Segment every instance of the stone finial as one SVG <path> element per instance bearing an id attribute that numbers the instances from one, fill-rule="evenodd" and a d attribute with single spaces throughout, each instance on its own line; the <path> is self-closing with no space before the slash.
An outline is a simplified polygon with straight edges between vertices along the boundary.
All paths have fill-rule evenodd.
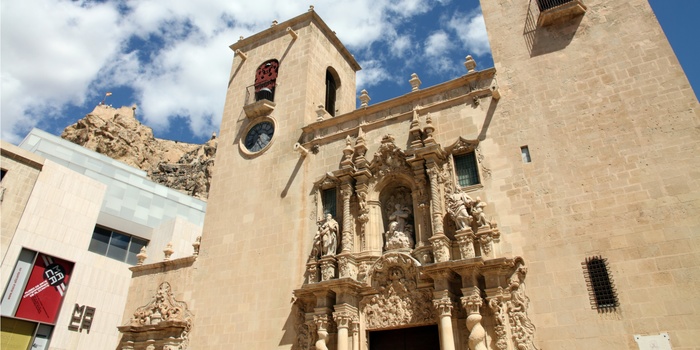
<path id="1" fill-rule="evenodd" d="M 325 105 L 319 104 L 316 112 L 317 114 L 317 121 L 319 122 L 324 120 L 327 113 L 324 106 Z"/>
<path id="2" fill-rule="evenodd" d="M 147 257 L 146 247 L 142 247 L 139 254 L 137 254 L 137 264 L 138 266 L 143 265 L 144 261 L 146 260 L 148 256 Z"/>
<path id="3" fill-rule="evenodd" d="M 244 38 L 244 36 L 239 36 L 239 41 L 243 40 Z"/>
<path id="4" fill-rule="evenodd" d="M 192 245 L 194 249 L 193 255 L 196 256 L 200 255 L 199 254 L 201 242 L 201 236 L 198 236 L 195 241 Z"/>
<path id="5" fill-rule="evenodd" d="M 278 26 L 278 22 L 276 19 L 272 21 L 271 26 L 272 27 L 276 26 L 277 24 Z"/>
<path id="6" fill-rule="evenodd" d="M 475 71 L 476 63 L 472 57 L 471 55 L 467 55 L 464 64 L 469 74 Z"/>
<path id="7" fill-rule="evenodd" d="M 314 7 L 315 6 L 311 5 L 309 6 L 309 10 L 307 11 L 312 12 L 314 11 Z"/>
<path id="8" fill-rule="evenodd" d="M 426 118 L 426 124 L 423 130 L 425 137 L 424 136 L 424 141 L 425 145 L 427 145 L 435 143 L 435 141 L 433 137 L 433 133 L 435 130 L 435 128 L 432 123 L 432 119 L 429 113 Z"/>
<path id="9" fill-rule="evenodd" d="M 412 91 L 418 91 L 421 84 L 421 81 L 416 73 L 413 73 L 409 81 L 410 85 L 411 83 Z"/>
<path id="10" fill-rule="evenodd" d="M 174 251 L 172 247 L 172 242 L 170 242 L 165 246 L 167 247 L 163 250 L 164 256 L 164 261 L 169 261 L 171 256 L 174 252 Z"/>
<path id="11" fill-rule="evenodd" d="M 361 103 L 360 107 L 365 108 L 367 107 L 370 100 L 370 98 L 366 90 L 364 89 L 363 88 L 359 97 Z"/>
<path id="12" fill-rule="evenodd" d="M 353 165 L 352 161 L 352 157 L 354 152 L 354 149 L 352 145 L 352 141 L 350 136 L 349 134 L 346 138 L 346 146 L 343 150 L 343 158 L 341 162 L 341 167 L 345 168 L 352 169 Z"/>

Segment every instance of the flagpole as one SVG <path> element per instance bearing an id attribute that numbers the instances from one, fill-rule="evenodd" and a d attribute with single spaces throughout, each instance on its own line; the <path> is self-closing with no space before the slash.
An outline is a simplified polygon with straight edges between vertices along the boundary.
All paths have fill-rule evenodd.
<path id="1" fill-rule="evenodd" d="M 110 92 L 106 92 L 106 93 L 103 99 L 100 103 L 100 105 L 104 105 L 106 98 L 107 97 L 112 95 L 112 93 Z"/>

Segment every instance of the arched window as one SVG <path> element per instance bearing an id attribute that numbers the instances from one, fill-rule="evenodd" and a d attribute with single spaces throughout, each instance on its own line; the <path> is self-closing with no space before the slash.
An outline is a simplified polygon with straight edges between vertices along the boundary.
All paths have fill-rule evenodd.
<path id="1" fill-rule="evenodd" d="M 255 100 L 258 101 L 262 99 L 266 99 L 270 101 L 274 101 L 274 95 L 276 83 L 276 79 L 278 74 L 279 62 L 273 59 L 265 62 L 259 66 L 256 72 L 255 83 Z"/>
<path id="2" fill-rule="evenodd" d="M 332 71 L 330 67 L 326 72 L 326 86 L 325 109 L 331 116 L 335 116 L 335 112 L 336 92 L 339 85 L 336 80 Z"/>

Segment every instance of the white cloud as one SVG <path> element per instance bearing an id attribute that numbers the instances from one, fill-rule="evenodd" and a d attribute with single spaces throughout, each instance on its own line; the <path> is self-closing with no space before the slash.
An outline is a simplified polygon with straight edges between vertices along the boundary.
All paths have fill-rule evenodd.
<path id="1" fill-rule="evenodd" d="M 88 100 L 98 98 L 108 89 L 124 86 L 132 89 L 142 117 L 148 125 L 164 131 L 177 116 L 185 118 L 194 134 L 207 137 L 220 123 L 232 55 L 228 47 L 242 35 L 248 36 L 268 27 L 273 19 L 284 21 L 308 10 L 308 3 L 283 0 L 270 0 L 263 6 L 252 6 L 248 0 L 209 0 L 172 3 L 164 0 L 108 0 L 104 2 L 56 0 L 34 0 L 30 1 L 4 1 L 0 3 L 2 16 L 1 65 L 2 92 L 0 103 L 2 110 L 2 139 L 16 143 L 30 127 L 52 118 L 57 118 L 70 105 L 81 105 Z M 391 76 L 397 62 L 384 62 L 385 57 L 399 57 L 403 66 L 416 59 L 413 51 L 417 48 L 415 34 L 397 34 L 396 27 L 436 6 L 436 1 L 414 0 L 363 0 L 347 1 L 319 0 L 314 3 L 317 12 L 353 53 L 360 53 L 358 59 L 366 58 L 356 79 L 358 90 L 398 79 Z M 426 44 L 425 54 L 439 55 L 449 49 L 448 32 L 441 31 L 432 34 Z M 460 19 L 455 15 L 446 29 L 455 31 L 462 41 L 475 42 L 471 28 L 484 21 L 468 17 L 468 29 L 457 23 Z M 130 45 L 135 39 L 145 44 L 136 51 Z M 450 0 L 436 0 L 443 4 Z"/>
<path id="2" fill-rule="evenodd" d="M 382 65 L 380 61 L 374 60 L 359 62 L 363 69 L 357 73 L 356 82 L 356 86 L 358 91 L 363 89 L 367 89 L 389 79 L 390 75 L 386 69 Z"/>
<path id="3" fill-rule="evenodd" d="M 3 1 L 0 10 L 2 14 L 2 38 L 0 45 L 2 56 L 2 97 L 2 138 L 11 142 L 17 142 L 21 137 L 17 132 L 38 124 L 41 118 L 55 117 L 63 105 L 68 103 L 81 104 L 90 93 L 88 87 L 99 71 L 119 50 L 122 31 L 118 26 L 119 13 L 112 4 L 84 4 L 77 2 L 42 0 L 30 1 Z"/>
<path id="4" fill-rule="evenodd" d="M 445 32 L 441 30 L 431 34 L 426 40 L 425 49 L 425 54 L 428 56 L 435 57 L 443 55 L 452 47 L 449 37 L 449 35 Z"/>
<path id="5" fill-rule="evenodd" d="M 390 42 L 391 52 L 394 56 L 400 57 L 404 56 L 405 52 L 412 46 L 411 36 L 406 35 L 396 37 Z"/>
<path id="6" fill-rule="evenodd" d="M 455 31 L 458 37 L 464 46 L 464 49 L 468 54 L 480 56 L 481 55 L 490 54 L 490 48 L 483 16 L 480 11 L 474 11 L 467 14 L 456 13 L 448 22 L 447 27 Z"/>

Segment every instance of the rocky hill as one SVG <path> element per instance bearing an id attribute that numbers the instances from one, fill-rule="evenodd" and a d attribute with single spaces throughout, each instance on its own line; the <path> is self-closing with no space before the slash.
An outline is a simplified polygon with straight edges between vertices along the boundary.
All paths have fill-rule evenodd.
<path id="1" fill-rule="evenodd" d="M 136 106 L 116 109 L 106 105 L 98 105 L 93 111 L 64 130 L 61 137 L 72 142 L 147 172 L 151 180 L 195 197 L 206 200 L 208 196 L 210 184 L 213 173 L 214 159 L 218 141 L 215 134 L 204 144 L 193 144 L 155 138 L 151 128 L 140 123 L 135 116 Z"/>

